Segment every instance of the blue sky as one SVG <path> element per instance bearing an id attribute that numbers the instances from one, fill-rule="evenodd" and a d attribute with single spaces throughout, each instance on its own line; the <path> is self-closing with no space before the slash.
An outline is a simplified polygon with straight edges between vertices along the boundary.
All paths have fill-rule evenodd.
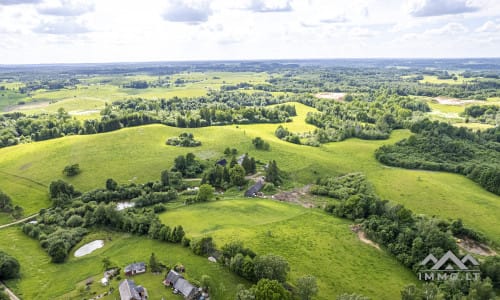
<path id="1" fill-rule="evenodd" d="M 121 0 L 0 0 L 0 64 L 139 61 L 270 59 L 314 58 L 435 57 L 441 58 L 464 57 L 498 57 L 500 53 L 500 1 L 496 0 L 303 0 L 164 0 L 160 1 L 148 0 L 137 1 Z"/>

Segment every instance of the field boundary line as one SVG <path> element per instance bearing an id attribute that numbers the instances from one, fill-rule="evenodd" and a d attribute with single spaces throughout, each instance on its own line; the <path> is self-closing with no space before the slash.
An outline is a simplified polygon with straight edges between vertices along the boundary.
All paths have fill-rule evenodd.
<path id="1" fill-rule="evenodd" d="M 7 174 L 5 175 L 12 176 L 18 178 L 23 179 L 38 185 L 43 187 L 45 188 L 49 187 L 48 186 L 42 183 L 26 177 L 10 173 L 4 171 L 0 171 L 0 173 Z"/>

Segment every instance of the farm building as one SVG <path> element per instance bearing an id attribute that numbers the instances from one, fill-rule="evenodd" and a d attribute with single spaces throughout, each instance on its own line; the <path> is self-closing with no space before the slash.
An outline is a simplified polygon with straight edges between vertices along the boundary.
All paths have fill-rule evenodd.
<path id="1" fill-rule="evenodd" d="M 219 165 L 223 167 L 227 165 L 227 161 L 224 157 L 224 159 L 222 159 L 216 162 L 216 165 Z"/>
<path id="2" fill-rule="evenodd" d="M 144 262 L 140 262 L 138 263 L 134 263 L 129 265 L 125 267 L 124 271 L 125 275 L 130 276 L 132 276 L 138 274 L 145 273 L 146 271 L 146 265 Z"/>
<path id="3" fill-rule="evenodd" d="M 260 190 L 261 190 L 264 185 L 264 181 L 260 179 L 251 187 L 245 192 L 245 196 L 248 197 L 255 197 Z"/>
<path id="4" fill-rule="evenodd" d="M 183 276 L 174 270 L 170 270 L 163 282 L 164 286 L 171 286 L 181 294 L 183 295 L 186 300 L 195 299 L 199 293 L 199 289 L 195 286 L 188 282 L 190 281 L 185 280 Z"/>
<path id="5" fill-rule="evenodd" d="M 147 291 L 144 287 L 140 286 L 137 286 L 133 280 L 126 279 L 121 282 L 119 286 L 119 291 L 121 300 L 144 300 L 148 299 L 148 296 Z"/>
<path id="6" fill-rule="evenodd" d="M 244 159 L 247 155 L 248 154 L 244 154 L 240 156 L 237 158 L 237 163 L 240 165 L 242 165 Z"/>
<path id="7" fill-rule="evenodd" d="M 184 297 L 184 298 L 189 300 L 194 299 L 198 294 L 198 288 L 197 288 L 193 285 L 183 278 L 179 278 L 174 285 L 174 289 L 178 290 Z"/>
<path id="8" fill-rule="evenodd" d="M 172 286 L 176 283 L 179 278 L 183 278 L 184 277 L 175 271 L 174 270 L 170 270 L 166 277 L 164 281 L 163 280 L 164 285 L 168 286 Z"/>

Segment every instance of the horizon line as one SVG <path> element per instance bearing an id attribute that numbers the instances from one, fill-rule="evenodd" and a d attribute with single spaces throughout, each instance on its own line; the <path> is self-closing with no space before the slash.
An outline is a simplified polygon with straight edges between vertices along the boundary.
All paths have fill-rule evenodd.
<path id="1" fill-rule="evenodd" d="M 250 58 L 246 59 L 198 59 L 176 60 L 163 60 L 123 61 L 81 62 L 54 62 L 32 63 L 0 63 L 0 67 L 31 66 L 48 66 L 92 65 L 135 64 L 167 63 L 193 63 L 216 62 L 222 63 L 249 62 L 271 62 L 275 61 L 280 62 L 319 61 L 352 60 L 369 60 L 373 61 L 380 60 L 455 60 L 481 59 L 486 60 L 500 59 L 500 55 L 495 57 L 352 57 L 330 58 L 275 58 L 253 59 Z"/>

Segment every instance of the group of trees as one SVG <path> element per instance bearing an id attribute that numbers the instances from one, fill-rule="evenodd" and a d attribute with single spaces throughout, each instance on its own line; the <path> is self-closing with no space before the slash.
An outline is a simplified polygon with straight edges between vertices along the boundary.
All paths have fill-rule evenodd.
<path id="1" fill-rule="evenodd" d="M 174 165 L 172 169 L 173 172 L 177 172 L 181 173 L 183 177 L 188 178 L 194 178 L 198 175 L 202 173 L 205 167 L 200 161 L 196 160 L 196 156 L 192 153 L 187 153 L 185 156 L 181 155 L 174 159 Z"/>
<path id="2" fill-rule="evenodd" d="M 270 94 L 258 93 L 253 94 L 229 92 L 211 92 L 206 96 L 186 99 L 177 98 L 145 101 L 141 99 L 137 99 L 114 102 L 108 105 L 102 110 L 100 119 L 90 119 L 82 121 L 73 118 L 61 107 L 56 114 L 47 114 L 27 115 L 18 112 L 8 113 L 0 116 L 0 148 L 26 142 L 46 140 L 71 135 L 93 134 L 112 131 L 122 128 L 157 123 L 184 128 L 194 128 L 214 125 L 288 122 L 291 117 L 296 115 L 295 107 L 287 104 L 270 107 L 265 106 L 289 101 L 283 97 L 275 97 Z M 184 142 L 181 137 L 180 142 Z"/>
<path id="3" fill-rule="evenodd" d="M 470 106 L 466 106 L 462 115 L 462 116 L 466 117 L 466 122 L 475 121 L 482 123 L 485 123 L 493 125 L 497 125 L 500 120 L 500 107 L 493 105 L 472 105 Z"/>
<path id="4" fill-rule="evenodd" d="M 325 210 L 337 216 L 351 219 L 360 222 L 367 237 L 383 246 L 403 264 L 416 272 L 422 268 L 420 263 L 430 252 L 437 257 L 441 257 L 448 251 L 458 253 L 455 237 L 472 239 L 478 241 L 484 241 L 484 236 L 464 226 L 461 220 L 447 221 L 415 214 L 401 205 L 392 205 L 388 201 L 379 199 L 362 174 L 354 173 L 338 177 L 321 179 L 311 189 L 312 193 L 331 197 L 335 199 L 332 203 L 326 206 Z M 477 284 L 481 285 L 485 282 L 477 283 L 462 282 L 463 288 L 460 292 L 447 289 L 445 284 L 440 290 L 446 299 L 451 299 L 455 296 L 468 293 L 470 284 L 471 291 Z M 491 279 L 498 283 L 500 271 L 500 263 L 492 259 L 489 270 L 481 273 L 483 280 Z M 418 298 L 403 298 L 405 299 L 422 299 Z"/>
<path id="5" fill-rule="evenodd" d="M 20 267 L 20 265 L 18 261 L 14 257 L 3 251 L 0 251 L 0 280 L 6 280 L 15 278 L 19 277 Z"/>
<path id="6" fill-rule="evenodd" d="M 18 205 L 14 205 L 12 202 L 11 198 L 6 194 L 0 190 L 0 212 L 11 214 L 14 218 L 18 219 L 19 218 L 23 215 L 23 208 Z"/>
<path id="7" fill-rule="evenodd" d="M 462 174 L 467 176 L 491 192 L 500 195 L 500 128 L 498 127 L 477 132 L 462 127 L 458 128 L 446 123 L 425 119 L 411 125 L 411 131 L 415 134 L 408 138 L 398 142 L 394 145 L 385 145 L 375 151 L 376 158 L 381 162 L 388 165 L 413 169 L 423 169 L 437 171 L 444 171 Z"/>
<path id="8" fill-rule="evenodd" d="M 307 99 L 302 100 L 317 108 L 320 112 L 309 112 L 306 118 L 306 122 L 319 127 L 315 131 L 308 144 L 315 145 L 328 142 L 339 141 L 352 137 L 357 137 L 363 139 L 386 139 L 392 130 L 405 127 L 408 122 L 417 114 L 430 111 L 429 107 L 425 102 L 407 97 L 396 96 L 389 94 L 387 90 L 382 89 L 375 92 L 371 101 L 359 96 L 350 102 L 338 102 L 321 100 L 311 101 Z M 282 130 L 275 135 L 286 136 L 290 135 Z"/>
<path id="9" fill-rule="evenodd" d="M 64 170 L 63 168 L 63 173 L 65 176 L 72 177 L 77 175 L 81 173 L 81 170 L 79 164 L 73 164 L 71 165 L 65 166 Z"/>
<path id="10" fill-rule="evenodd" d="M 258 137 L 257 137 L 252 140 L 252 144 L 254 145 L 256 149 L 260 150 L 264 150 L 268 151 L 270 148 L 270 147 L 269 143 L 265 141 L 262 138 Z"/>
<path id="11" fill-rule="evenodd" d="M 186 147 L 194 147 L 201 146 L 201 142 L 194 139 L 194 135 L 192 133 L 188 133 L 184 132 L 179 135 L 179 137 L 173 137 L 169 138 L 166 142 L 167 145 L 177 146 Z"/>
<path id="12" fill-rule="evenodd" d="M 64 261 L 68 253 L 88 232 L 92 227 L 105 227 L 109 229 L 141 235 L 147 235 L 151 238 L 174 243 L 180 243 L 185 235 L 182 225 L 171 228 L 161 223 L 156 213 L 166 210 L 162 204 L 177 198 L 176 185 L 164 185 L 164 183 L 176 183 L 177 173 L 165 171 L 161 175 L 161 180 L 157 182 L 150 182 L 140 185 L 133 184 L 125 185 L 119 185 L 112 179 L 106 180 L 106 189 L 97 189 L 82 194 L 74 189 L 72 185 L 61 180 L 52 182 L 49 187 L 49 193 L 53 202 L 53 207 L 40 211 L 36 224 L 27 223 L 23 227 L 23 232 L 39 241 L 41 245 L 51 257 L 53 262 L 59 263 Z M 120 211 L 117 210 L 116 201 L 130 200 L 136 207 Z"/>
<path id="13" fill-rule="evenodd" d="M 229 164 L 222 165 L 218 164 L 214 166 L 207 168 L 202 177 L 202 184 L 207 183 L 214 187 L 227 189 L 232 186 L 242 186 L 246 184 L 245 176 L 256 172 L 257 167 L 255 158 L 245 153 L 241 158 L 239 163 L 234 154 L 231 158 Z"/>

